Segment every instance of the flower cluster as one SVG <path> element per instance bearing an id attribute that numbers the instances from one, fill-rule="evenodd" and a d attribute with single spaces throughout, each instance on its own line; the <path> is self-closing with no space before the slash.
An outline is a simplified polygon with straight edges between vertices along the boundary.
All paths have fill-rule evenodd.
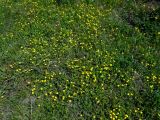
<path id="1" fill-rule="evenodd" d="M 66 119 L 65 115 L 71 117 L 75 116 L 79 119 L 98 119 L 102 120 L 109 119 L 113 120 L 132 119 L 145 119 L 147 113 L 153 118 L 157 118 L 158 114 L 157 110 L 154 116 L 150 115 L 150 106 L 154 101 L 154 105 L 160 104 L 154 99 L 160 99 L 158 98 L 160 82 L 159 52 L 154 44 L 150 43 L 146 37 L 147 32 L 143 34 L 140 26 L 130 26 L 120 18 L 118 11 L 112 7 L 108 7 L 94 3 L 87 4 L 82 1 L 71 6 L 65 4 L 58 6 L 55 2 L 55 0 L 47 1 L 39 0 L 41 1 L 21 0 L 24 1 L 15 3 L 15 7 L 22 9 L 22 11 L 13 13 L 22 16 L 14 21 L 13 31 L 8 32 L 5 37 L 1 35 L 2 41 L 7 41 L 19 38 L 19 43 L 13 43 L 20 47 L 17 52 L 20 57 L 18 59 L 16 63 L 10 63 L 9 67 L 17 77 L 22 76 L 18 79 L 24 79 L 25 83 L 30 91 L 30 95 L 36 97 L 36 105 L 34 110 L 45 110 L 61 115 Z M 160 33 L 156 31 L 155 37 L 158 39 Z M 122 1 L 118 0 L 119 5 Z M 15 8 L 11 5 L 10 9 Z M 160 18 L 157 16 L 156 21 Z M 5 96 L 1 96 L 3 99 Z M 109 2 L 111 5 L 112 1 Z"/>

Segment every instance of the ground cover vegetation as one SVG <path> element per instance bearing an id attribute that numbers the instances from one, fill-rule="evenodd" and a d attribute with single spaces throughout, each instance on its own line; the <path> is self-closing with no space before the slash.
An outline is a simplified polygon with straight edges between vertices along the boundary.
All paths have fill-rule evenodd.
<path id="1" fill-rule="evenodd" d="M 159 120 L 160 118 L 160 4 L 158 1 L 136 0 L 75 0 L 0 0 L 0 119 L 5 120 L 93 120 Z"/>

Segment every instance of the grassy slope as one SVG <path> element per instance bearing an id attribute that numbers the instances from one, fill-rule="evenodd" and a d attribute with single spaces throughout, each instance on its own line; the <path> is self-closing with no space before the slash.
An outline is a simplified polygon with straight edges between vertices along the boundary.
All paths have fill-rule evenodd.
<path id="1" fill-rule="evenodd" d="M 145 6 L 131 2 L 127 2 L 111 1 L 106 4 L 101 4 L 101 2 L 93 3 L 80 3 L 72 5 L 65 5 L 57 6 L 54 1 L 47 1 L 39 0 L 39 2 L 35 2 L 24 0 L 17 2 L 5 2 L 2 0 L 0 3 L 0 49 L 1 47 L 0 56 L 0 118 L 5 119 L 23 119 L 50 120 L 57 119 L 133 119 L 160 119 L 160 91 L 159 87 L 160 83 L 160 67 L 159 42 L 160 36 L 159 12 L 153 11 L 150 13 L 147 12 L 147 5 Z"/>

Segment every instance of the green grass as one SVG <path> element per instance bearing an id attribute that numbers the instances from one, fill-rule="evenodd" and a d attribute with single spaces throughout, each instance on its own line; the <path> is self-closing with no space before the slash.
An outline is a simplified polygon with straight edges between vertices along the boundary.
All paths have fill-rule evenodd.
<path id="1" fill-rule="evenodd" d="M 40 0 L 36 1 L 32 0 L 15 0 L 9 1 L 1 0 L 0 3 L 0 90 L 0 117 L 3 120 L 62 120 L 92 119 L 99 120 L 133 120 L 137 119 L 156 120 L 160 120 L 160 52 L 160 16 L 159 11 L 160 7 L 160 3 L 143 2 L 114 0 L 101 0 L 97 1 L 91 0 L 82 1 L 75 0 L 70 2 L 63 0 L 61 4 L 57 5 L 55 0 Z"/>

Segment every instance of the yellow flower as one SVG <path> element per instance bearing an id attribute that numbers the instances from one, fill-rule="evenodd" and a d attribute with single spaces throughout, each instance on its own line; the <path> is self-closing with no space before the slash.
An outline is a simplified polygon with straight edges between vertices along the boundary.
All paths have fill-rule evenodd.
<path id="1" fill-rule="evenodd" d="M 71 100 L 67 101 L 71 103 L 73 101 Z"/>
<path id="2" fill-rule="evenodd" d="M 125 118 L 123 119 L 127 119 L 129 116 L 126 114 L 125 113 Z"/>
<path id="3" fill-rule="evenodd" d="M 62 100 L 66 99 L 65 98 L 65 96 L 62 96 Z"/>

